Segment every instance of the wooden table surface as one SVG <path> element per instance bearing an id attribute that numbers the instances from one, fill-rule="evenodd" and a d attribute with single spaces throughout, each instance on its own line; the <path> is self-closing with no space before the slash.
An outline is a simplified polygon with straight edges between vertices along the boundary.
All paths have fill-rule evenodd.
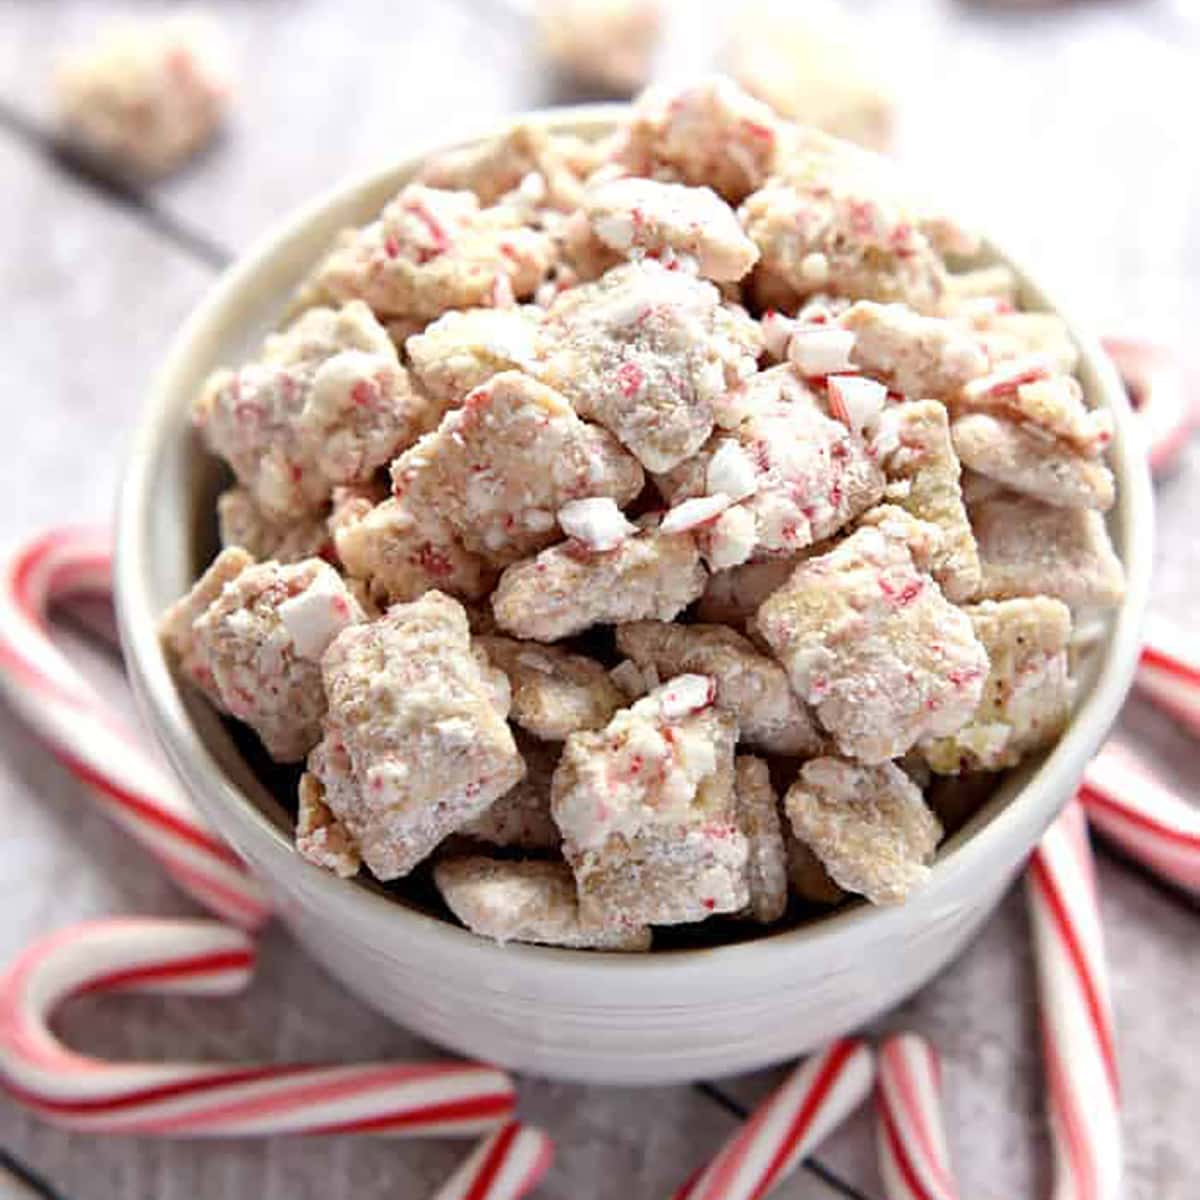
<path id="1" fill-rule="evenodd" d="M 225 262 L 287 211 L 338 179 L 422 140 L 452 135 L 554 97 L 528 54 L 526 21 L 516 0 L 449 0 L 412 6 L 387 0 L 231 0 L 216 7 L 236 46 L 241 100 L 227 139 L 182 174 L 141 197 L 121 197 L 66 172 L 46 151 L 48 69 L 59 48 L 84 38 L 117 7 L 106 0 L 0 0 L 0 271 L 8 303 L 0 335 L 8 422 L 0 544 L 54 522 L 105 519 L 125 444 L 164 343 Z M 1080 0 L 1044 14 L 1011 15 L 953 0 L 859 0 L 889 54 L 902 105 L 902 157 L 1058 285 L 1069 306 L 1101 330 L 1145 332 L 1194 356 L 1200 304 L 1200 149 L 1193 128 L 1200 91 L 1200 13 L 1193 0 Z M 1027 925 L 1019 893 L 1012 893 L 964 956 L 881 1027 L 919 1029 L 943 1050 L 950 1139 L 966 1196 L 989 1200 L 1050 1194 Z M 1194 1125 L 1200 1106 L 1200 996 L 1196 909 L 1105 852 L 1099 862 L 1124 1082 L 1129 1198 L 1163 1200 L 1200 1196 Z M 0 1143 L 71 1198 L 285 1200 L 427 1196 L 464 1152 L 459 1144 L 332 1140 L 194 1144 L 87 1138 L 55 1132 L 0 1100 Z M 0 959 L 9 959 L 29 938 L 86 916 L 190 913 L 189 905 L 103 817 L 8 712 L 0 708 Z M 342 1059 L 429 1054 L 429 1049 L 358 1004 L 306 960 L 280 927 L 266 933 L 257 981 L 245 996 L 225 1001 L 76 1001 L 60 1027 L 75 1046 L 110 1055 Z M 626 1091 L 521 1081 L 521 1112 L 555 1132 L 559 1160 L 539 1195 L 555 1200 L 663 1197 L 730 1132 L 736 1110 L 769 1088 L 771 1073 L 699 1087 Z M 1182 469 L 1161 487 L 1154 607 L 1181 620 L 1192 616 L 1200 555 L 1200 454 L 1194 446 Z M 799 1200 L 881 1196 L 868 1117 L 862 1113 L 777 1194 Z M 1196 782 L 1195 745 L 1151 711 L 1131 702 L 1121 734 L 1149 741 L 1180 783 Z M 692 70 L 716 41 L 715 4 L 691 5 L 674 30 L 666 71 Z M 169 7 L 144 0 L 139 13 Z"/>

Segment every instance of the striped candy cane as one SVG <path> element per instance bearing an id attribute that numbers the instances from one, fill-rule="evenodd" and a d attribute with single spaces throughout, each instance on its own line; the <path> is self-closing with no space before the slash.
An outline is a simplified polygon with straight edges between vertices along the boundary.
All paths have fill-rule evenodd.
<path id="1" fill-rule="evenodd" d="M 1156 476 L 1165 473 L 1172 467 L 1185 447 L 1196 422 L 1197 408 L 1189 392 L 1188 381 L 1177 357 L 1164 347 L 1136 339 L 1110 337 L 1102 339 L 1103 346 L 1117 367 L 1146 436 L 1151 470 Z"/>
<path id="2" fill-rule="evenodd" d="M 436 1194 L 433 1200 L 519 1200 L 535 1188 L 549 1169 L 553 1159 L 553 1143 L 544 1131 L 515 1122 L 510 1122 L 483 1141 Z"/>
<path id="3" fill-rule="evenodd" d="M 1183 630 L 1162 618 L 1151 616 L 1147 621 L 1135 682 L 1139 690 L 1192 733 L 1200 738 L 1200 637 Z"/>
<path id="4" fill-rule="evenodd" d="M 263 1136 L 284 1133 L 362 1133 L 462 1137 L 492 1129 L 510 1118 L 515 1100 L 511 1080 L 497 1069 L 470 1063 L 370 1064 L 343 1066 L 114 1063 L 75 1054 L 51 1034 L 46 1021 L 59 1001 L 82 992 L 133 991 L 219 995 L 235 992 L 248 983 L 254 964 L 254 947 L 244 932 L 212 922 L 145 919 L 115 919 L 85 923 L 55 933 L 28 948 L 0 979 L 0 1078 L 13 1099 L 54 1124 L 85 1132 L 190 1137 L 217 1136 Z"/>
<path id="5" fill-rule="evenodd" d="M 956 1200 L 960 1194 L 953 1178 L 941 1110 L 940 1066 L 931 1044 L 911 1032 L 889 1038 L 879 1050 L 876 1094 L 877 1118 L 877 1146 L 880 1169 L 888 1200 Z"/>
<path id="6" fill-rule="evenodd" d="M 872 1052 L 862 1041 L 847 1038 L 839 1040 L 798 1066 L 737 1131 L 708 1166 L 695 1173 L 674 1195 L 673 1200 L 758 1200 L 796 1169 L 802 1158 L 832 1132 L 869 1094 L 875 1073 Z"/>
<path id="7" fill-rule="evenodd" d="M 1158 777 L 1151 766 L 1127 748 L 1110 741 L 1088 766 L 1079 795 L 1091 824 L 1138 861 L 1173 884 L 1193 894 L 1200 895 L 1200 809 L 1180 796 Z"/>
<path id="8" fill-rule="evenodd" d="M 1122 1160 L 1119 1096 L 1112 1013 L 1094 875 L 1083 809 L 1073 800 L 1043 837 L 1032 858 L 1026 875 L 1028 905 L 1034 934 L 1049 1111 L 1056 1172 L 1054 1200 L 1116 1200 L 1120 1192 Z"/>
<path id="9" fill-rule="evenodd" d="M 208 827 L 170 776 L 140 746 L 135 736 L 115 719 L 99 695 L 53 643 L 46 630 L 46 613 L 50 603 L 74 593 L 111 594 L 111 552 L 106 532 L 93 529 L 56 529 L 28 542 L 6 561 L 0 577 L 0 688 L 10 704 L 46 742 L 59 760 L 92 790 L 106 811 L 160 861 L 179 885 L 213 913 L 244 927 L 255 928 L 268 916 L 263 894 L 238 857 Z"/>

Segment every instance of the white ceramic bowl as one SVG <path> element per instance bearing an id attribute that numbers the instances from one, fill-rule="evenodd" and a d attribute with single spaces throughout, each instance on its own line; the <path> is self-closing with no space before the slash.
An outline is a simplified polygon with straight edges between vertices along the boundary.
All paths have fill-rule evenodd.
<path id="1" fill-rule="evenodd" d="M 118 612 L 128 665 L 148 719 L 197 805 L 265 882 L 281 917 L 315 958 L 373 1007 L 437 1043 L 517 1069 L 559 1078 L 616 1083 L 663 1083 L 738 1072 L 794 1056 L 895 1006 L 958 954 L 996 904 L 1047 824 L 1069 796 L 1119 710 L 1132 676 L 1150 569 L 1151 493 L 1139 434 L 1116 373 L 1093 339 L 1072 325 L 1082 356 L 1081 376 L 1090 396 L 1116 416 L 1113 464 L 1120 487 L 1110 526 L 1128 575 L 1128 594 L 1085 685 L 1070 729 L 1047 757 L 1010 775 L 984 810 L 942 848 L 928 884 L 901 907 L 877 910 L 860 904 L 800 928 L 720 948 L 625 956 L 492 943 L 389 896 L 369 883 L 345 881 L 303 862 L 292 849 L 289 817 L 241 758 L 227 730 L 207 704 L 176 686 L 155 636 L 157 616 L 190 585 L 213 551 L 217 469 L 189 432 L 188 406 L 209 369 L 247 356 L 279 317 L 285 299 L 341 227 L 370 220 L 422 158 L 417 155 L 337 189 L 283 223 L 226 273 L 180 331 L 157 380 L 133 447 L 120 503 L 116 576 Z M 592 107 L 536 117 L 559 130 L 598 134 L 610 126 L 614 109 Z M 1018 267 L 1026 307 L 1054 309 L 1044 292 Z"/>

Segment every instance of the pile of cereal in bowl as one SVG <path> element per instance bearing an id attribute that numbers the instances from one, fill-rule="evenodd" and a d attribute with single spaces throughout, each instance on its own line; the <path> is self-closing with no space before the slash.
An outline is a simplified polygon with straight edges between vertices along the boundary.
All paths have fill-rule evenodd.
<path id="1" fill-rule="evenodd" d="M 860 897 L 895 905 L 921 886 L 948 825 L 1005 770 L 1054 743 L 1070 718 L 1073 618 L 1117 603 L 1124 582 L 1101 515 L 1113 502 L 1109 414 L 1088 406 L 1065 325 L 1054 315 L 1016 310 L 1016 281 L 1004 266 L 970 266 L 973 238 L 905 192 L 884 162 L 818 132 L 786 123 L 722 78 L 642 97 L 611 136 L 590 142 L 523 123 L 495 141 L 431 159 L 370 224 L 341 234 L 254 361 L 214 373 L 194 403 L 195 428 L 236 480 L 217 502 L 223 552 L 163 620 L 162 635 L 181 675 L 256 736 L 288 781 L 298 854 L 328 870 L 440 895 L 443 910 L 486 938 L 629 952 L 688 938 L 732 940 Z"/>

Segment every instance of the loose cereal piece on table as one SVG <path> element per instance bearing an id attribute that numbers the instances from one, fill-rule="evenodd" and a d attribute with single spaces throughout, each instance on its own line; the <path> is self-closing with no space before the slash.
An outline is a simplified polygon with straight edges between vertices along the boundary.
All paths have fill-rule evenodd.
<path id="1" fill-rule="evenodd" d="M 1108 510 L 1114 502 L 1115 486 L 1111 470 L 1102 462 L 1075 452 L 1065 445 L 1038 431 L 1006 419 L 979 412 L 957 418 L 950 427 L 955 450 L 964 465 L 1017 491 L 1056 507 Z"/>
<path id="2" fill-rule="evenodd" d="M 661 679 L 688 672 L 706 675 L 716 681 L 715 703 L 737 719 L 741 738 L 769 753 L 784 755 L 807 755 L 818 752 L 822 741 L 807 712 L 791 690 L 784 670 L 773 660 L 757 652 L 751 642 L 725 625 L 678 625 L 653 621 L 641 621 L 620 626 L 617 631 L 618 649 L 640 667 L 652 667 Z"/>
<path id="3" fill-rule="evenodd" d="M 437 190 L 473 192 L 483 206 L 492 205 L 524 185 L 530 176 L 541 180 L 542 199 L 553 209 L 573 210 L 578 207 L 583 189 L 582 176 L 590 172 L 593 152 L 587 144 L 574 136 L 553 134 L 535 123 L 521 122 L 501 136 L 476 144 L 444 152 L 428 160 L 420 170 L 419 181 Z"/>
<path id="4" fill-rule="evenodd" d="M 737 204 L 763 184 L 774 169 L 779 154 L 781 135 L 780 123 L 770 108 L 747 94 L 726 77 L 716 76 L 682 87 L 651 87 L 638 98 L 618 159 L 632 174 L 714 188 L 730 204 Z"/>
<path id="5" fill-rule="evenodd" d="M 702 593 L 707 577 L 693 538 L 687 533 L 669 534 L 648 530 L 627 539 L 611 551 L 595 552 L 576 541 L 559 544 L 505 570 L 491 600 L 499 627 L 517 637 L 552 643 L 598 624 L 612 624 L 641 619 L 672 620 Z"/>
<path id="6" fill-rule="evenodd" d="M 235 486 L 222 493 L 216 501 L 220 540 L 223 547 L 241 547 L 257 560 L 272 560 L 282 563 L 294 563 L 310 557 L 328 557 L 334 552 L 332 540 L 325 520 L 318 515 L 305 514 L 294 521 L 279 523 L 265 516 L 255 503 L 250 493 L 243 487 Z"/>
<path id="7" fill-rule="evenodd" d="M 836 758 L 820 758 L 807 763 L 785 798 L 785 809 L 796 836 L 813 850 L 833 879 L 842 889 L 865 896 L 872 904 L 898 904 L 927 879 L 930 863 L 942 834 L 939 823 L 925 803 L 920 791 L 904 772 L 889 761 L 870 767 Z"/>
<path id="8" fill-rule="evenodd" d="M 984 375 L 989 368 L 989 359 L 978 338 L 954 321 L 922 315 L 903 304 L 882 304 L 859 300 L 838 319 L 839 326 L 852 332 L 855 338 L 851 358 L 859 369 L 886 382 L 890 388 L 912 399 L 934 398 L 944 401 L 956 396 L 966 384 Z"/>
<path id="9" fill-rule="evenodd" d="M 213 140 L 227 113 L 230 91 L 224 51 L 216 32 L 206 20 L 193 17 L 115 25 L 104 32 L 92 47 L 71 53 L 59 66 L 55 81 L 59 116 L 68 137 L 110 165 L 147 177 L 161 176 L 181 165 Z"/>
<path id="10" fill-rule="evenodd" d="M 969 723 L 951 737 L 924 744 L 924 756 L 935 771 L 948 774 L 979 770 L 994 771 L 1016 765 L 1023 757 L 1056 741 L 1067 724 L 1072 690 L 1068 676 L 1068 647 L 1071 631 L 1071 611 L 1060 601 L 1044 596 L 999 601 L 988 601 L 965 609 L 991 663 L 980 706 Z"/>
<path id="11" fill-rule="evenodd" d="M 561 746 L 547 744 L 519 733 L 516 738 L 518 748 L 526 765 L 526 776 L 480 815 L 461 826 L 453 837 L 499 847 L 510 847 L 532 852 L 555 850 L 561 845 L 561 835 L 551 813 L 551 790 L 552 778 L 560 757 Z"/>
<path id="12" fill-rule="evenodd" d="M 403 500 L 389 499 L 375 506 L 357 506 L 342 515 L 333 528 L 337 553 L 348 574 L 366 584 L 377 602 L 413 601 L 433 587 L 467 599 L 480 599 L 490 591 L 495 575 L 482 558 L 467 551 L 452 528 L 429 507 L 412 508 Z"/>
<path id="13" fill-rule="evenodd" d="M 677 479 L 661 481 L 673 503 L 700 489 L 700 495 L 725 495 L 754 520 L 748 537 L 729 540 L 733 548 L 729 554 L 721 540 L 732 518 L 724 513 L 711 532 L 702 536 L 701 543 L 714 567 L 732 567 L 752 557 L 789 557 L 835 532 L 882 497 L 885 477 L 858 433 L 828 414 L 818 398 L 789 365 L 780 365 L 754 376 L 739 393 L 746 416 L 731 429 L 715 436 Z"/>
<path id="14" fill-rule="evenodd" d="M 650 76 L 654 55 L 662 33 L 663 15 L 660 0 L 540 0 L 535 7 L 535 23 L 539 51 L 552 67 L 580 82 L 620 95 L 631 94 L 645 85 Z"/>
<path id="15" fill-rule="evenodd" d="M 550 307 L 543 329 L 544 359 L 536 373 L 569 398 L 579 413 L 607 427 L 652 471 L 667 471 L 697 451 L 713 427 L 715 403 L 731 388 L 754 373 L 761 342 L 759 327 L 741 308 L 723 303 L 716 287 L 685 272 L 669 270 L 655 260 L 613 267 L 598 282 L 581 285 L 561 294 Z"/>
<path id="16" fill-rule="evenodd" d="M 320 510 L 338 484 L 363 483 L 426 428 L 427 402 L 412 387 L 389 336 L 365 305 L 354 301 L 337 310 L 317 307 L 304 313 L 284 331 L 267 337 L 259 360 L 236 370 L 219 370 L 209 378 L 193 409 L 193 419 L 210 449 L 225 459 L 264 516 L 278 523 L 295 523 L 301 514 Z"/>
<path id="17" fill-rule="evenodd" d="M 887 499 L 919 519 L 935 524 L 941 532 L 941 543 L 931 559 L 931 572 L 948 599 L 959 603 L 977 594 L 981 580 L 979 557 L 963 501 L 960 480 L 961 468 L 951 440 L 949 423 L 945 407 L 934 399 L 900 404 L 887 410 L 881 417 L 874 441 L 888 479 Z"/>
<path id="18" fill-rule="evenodd" d="M 570 653 L 560 647 L 531 644 L 504 637 L 481 637 L 477 641 L 492 663 L 507 674 L 512 688 L 511 720 L 534 736 L 545 741 L 562 741 L 572 732 L 602 728 L 626 701 L 603 665 L 583 655 Z"/>
<path id="19" fill-rule="evenodd" d="M 624 505 L 639 495 L 645 479 L 641 467 L 607 430 L 580 420 L 564 397 L 526 374 L 507 370 L 471 393 L 461 407 L 446 414 L 440 425 L 393 462 L 393 493 L 414 511 L 434 511 L 452 527 L 466 550 L 501 568 L 548 545 L 557 539 L 556 514 L 567 502 L 587 497 L 609 497 Z"/>
<path id="20" fill-rule="evenodd" d="M 356 875 L 361 865 L 361 858 L 349 832 L 336 818 L 326 803 L 321 785 L 312 775 L 305 773 L 300 779 L 298 791 L 298 811 L 295 834 L 295 844 L 298 853 L 309 862 L 331 871 L 343 878 L 350 878 Z"/>
<path id="21" fill-rule="evenodd" d="M 710 575 L 695 612 L 701 621 L 743 627 L 755 614 L 764 601 L 788 580 L 801 558 L 801 557 L 769 559 L 714 572 Z"/>
<path id="22" fill-rule="evenodd" d="M 584 210 L 594 233 L 602 242 L 625 257 L 652 256 L 668 261 L 681 258 L 692 259 L 700 276 L 719 282 L 740 280 L 752 269 L 759 255 L 756 247 L 745 235 L 732 209 L 708 187 L 693 187 L 638 178 L 620 178 L 591 186 L 584 195 Z"/>
<path id="23" fill-rule="evenodd" d="M 362 611 L 335 570 L 322 560 L 312 559 L 286 566 L 273 562 L 244 565 L 195 616 L 189 631 L 179 638 L 181 614 L 196 611 L 198 603 L 188 596 L 165 617 L 162 633 L 183 662 L 185 672 L 219 708 L 254 728 L 272 758 L 284 762 L 301 760 L 320 738 L 325 702 L 319 665 L 323 652 L 340 632 L 363 619 Z M 211 596 L 213 579 L 207 575 L 196 586 L 194 596 Z M 223 573 L 231 551 L 225 551 L 212 570 Z"/>
<path id="24" fill-rule="evenodd" d="M 541 313 L 531 307 L 516 308 L 482 308 L 448 312 L 407 340 L 405 347 L 411 369 L 425 392 L 443 412 L 461 403 L 467 394 L 502 371 L 529 368 L 535 358 L 537 329 Z"/>
<path id="25" fill-rule="evenodd" d="M 606 924 L 583 920 L 571 870 L 562 862 L 501 860 L 475 856 L 443 860 L 434 867 L 434 882 L 450 910 L 470 931 L 501 943 L 514 941 L 582 949 L 617 951 L 645 951 L 651 948 L 651 931 L 643 924 Z"/>
<path id="26" fill-rule="evenodd" d="M 756 628 L 788 671 L 794 691 L 811 706 L 845 755 L 873 764 L 896 757 L 924 738 L 953 734 L 969 719 L 980 701 L 988 661 L 966 615 L 946 600 L 935 582 L 915 565 L 902 521 L 883 520 L 881 524 L 863 526 L 827 553 L 801 563 L 785 585 L 771 595 L 758 610 Z"/>
<path id="27" fill-rule="evenodd" d="M 713 705 L 714 683 L 704 676 L 684 675 L 669 682 L 615 716 L 603 731 L 572 734 L 567 740 L 553 786 L 553 814 L 564 836 L 564 853 L 576 876 L 581 915 L 588 920 L 617 919 L 628 924 L 674 924 L 704 920 L 714 914 L 739 912 L 749 904 L 747 840 L 738 827 L 734 785 L 734 746 L 737 730 L 732 718 Z"/>
<path id="28" fill-rule="evenodd" d="M 445 191 L 414 183 L 406 186 L 385 207 L 376 221 L 338 240 L 304 291 L 338 300 L 361 299 L 382 319 L 413 318 L 432 320 L 448 310 L 504 306 L 531 296 L 549 269 L 554 256 L 553 240 L 548 233 L 528 227 L 518 209 L 503 204 L 482 208 L 473 192 Z"/>
<path id="29" fill-rule="evenodd" d="M 405 876 L 451 833 L 483 812 L 522 778 L 525 769 L 502 710 L 498 710 L 478 659 L 473 655 L 465 612 L 454 600 L 434 590 L 413 603 L 393 606 L 380 620 L 347 629 L 329 646 L 321 665 L 328 705 L 323 738 L 309 758 L 309 770 L 325 789 L 325 801 L 353 838 L 368 868 L 382 881 Z"/>
<path id="30" fill-rule="evenodd" d="M 782 917 L 787 907 L 788 893 L 787 855 L 781 828 L 778 799 L 772 787 L 767 763 L 752 756 L 739 756 L 735 762 L 735 793 L 738 826 L 749 846 L 748 875 L 751 918 L 768 925 Z"/>
<path id="31" fill-rule="evenodd" d="M 1124 594 L 1124 575 L 1101 515 L 1093 511 L 1055 507 L 1006 492 L 972 505 L 969 511 L 982 565 L 981 597 L 991 599 L 1044 595 L 1056 597 L 1074 608 L 1091 605 L 1108 606 L 1118 603 Z"/>

